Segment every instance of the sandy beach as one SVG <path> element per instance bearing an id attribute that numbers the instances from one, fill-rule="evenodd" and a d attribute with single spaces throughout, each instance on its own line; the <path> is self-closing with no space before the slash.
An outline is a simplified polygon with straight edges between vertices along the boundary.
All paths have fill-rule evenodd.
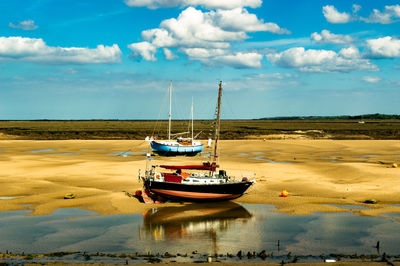
<path id="1" fill-rule="evenodd" d="M 400 141 L 392 140 L 318 140 L 288 139 L 278 140 L 256 139 L 250 140 L 221 141 L 220 166 L 230 174 L 239 177 L 247 176 L 256 180 L 256 184 L 250 188 L 246 194 L 235 201 L 244 203 L 273 204 L 279 212 L 290 214 L 310 214 L 314 212 L 353 212 L 360 215 L 378 216 L 382 213 L 400 213 L 400 168 L 391 167 L 395 163 L 400 164 Z M 31 141 L 24 140 L 0 140 L 0 211 L 19 210 L 28 209 L 33 211 L 31 215 L 41 215 L 48 214 L 59 208 L 76 207 L 97 212 L 100 215 L 136 213 L 142 213 L 155 205 L 140 203 L 137 199 L 127 196 L 126 192 L 133 193 L 143 185 L 138 182 L 138 171 L 145 168 L 145 154 L 149 144 L 143 141 L 104 140 Z M 185 163 L 206 161 L 208 157 L 205 155 L 193 157 L 154 157 L 153 164 Z M 332 205 L 366 205 L 363 201 L 375 199 L 377 204 L 368 204 L 369 208 L 352 210 Z M 286 198 L 278 196 L 283 189 L 290 193 Z M 73 199 L 64 199 L 64 195 L 72 193 L 77 196 Z M 165 203 L 165 205 L 173 205 L 178 203 Z"/>

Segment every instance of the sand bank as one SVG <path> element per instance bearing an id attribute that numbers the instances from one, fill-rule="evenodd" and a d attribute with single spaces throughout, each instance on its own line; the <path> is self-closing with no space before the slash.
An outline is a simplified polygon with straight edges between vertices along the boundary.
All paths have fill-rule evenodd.
<path id="1" fill-rule="evenodd" d="M 332 212 L 351 211 L 361 215 L 378 215 L 382 213 L 400 212 L 400 168 L 392 168 L 393 163 L 400 164 L 400 141 L 380 140 L 350 140 L 346 141 L 330 140 L 249 140 L 221 141 L 220 166 L 231 175 L 254 177 L 257 182 L 244 196 L 236 200 L 237 202 L 266 204 L 274 204 L 279 211 L 291 214 L 308 214 L 318 211 Z M 153 204 L 143 204 L 126 195 L 125 191 L 133 193 L 142 187 L 137 178 L 139 168 L 145 169 L 145 155 L 148 145 L 145 141 L 79 140 L 55 141 L 0 140 L 0 211 L 31 209 L 34 215 L 48 214 L 59 208 L 76 207 L 94 211 L 101 215 L 131 213 L 141 213 L 154 206 Z M 207 160 L 206 156 L 165 158 L 155 156 L 153 162 L 157 164 L 201 162 Z M 369 207 L 365 209 L 350 210 L 336 205 L 363 205 Z M 76 198 L 68 200 L 63 199 L 66 193 L 75 193 Z M 290 193 L 287 198 L 279 197 L 280 192 L 285 189 Z M 361 202 L 374 198 L 378 204 L 365 204 Z"/>

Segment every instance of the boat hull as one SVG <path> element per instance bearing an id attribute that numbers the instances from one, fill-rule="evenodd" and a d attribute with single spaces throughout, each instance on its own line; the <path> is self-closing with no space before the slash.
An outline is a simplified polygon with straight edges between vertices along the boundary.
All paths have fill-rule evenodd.
<path id="1" fill-rule="evenodd" d="M 203 150 L 203 145 L 168 145 L 160 143 L 156 141 L 151 141 L 150 144 L 153 152 L 158 154 L 161 155 L 169 156 L 184 155 L 194 156 Z"/>
<path id="2" fill-rule="evenodd" d="M 145 180 L 145 186 L 150 192 L 162 197 L 172 200 L 179 201 L 204 202 L 219 201 L 223 201 L 238 198 L 243 195 L 243 194 L 253 183 L 249 181 L 238 182 L 234 183 L 208 184 L 189 184 L 169 182 L 161 182 L 149 180 Z"/>

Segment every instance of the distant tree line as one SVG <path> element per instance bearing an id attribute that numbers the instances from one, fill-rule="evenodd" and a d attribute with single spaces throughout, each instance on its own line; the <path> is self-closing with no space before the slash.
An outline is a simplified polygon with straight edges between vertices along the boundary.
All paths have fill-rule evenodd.
<path id="1" fill-rule="evenodd" d="M 362 119 L 369 120 L 385 120 L 396 119 L 400 119 L 400 115 L 388 114 L 381 114 L 377 113 L 375 114 L 369 114 L 350 116 L 351 115 L 331 116 L 299 116 L 277 117 L 271 117 L 261 118 L 258 120 L 364 120 Z"/>

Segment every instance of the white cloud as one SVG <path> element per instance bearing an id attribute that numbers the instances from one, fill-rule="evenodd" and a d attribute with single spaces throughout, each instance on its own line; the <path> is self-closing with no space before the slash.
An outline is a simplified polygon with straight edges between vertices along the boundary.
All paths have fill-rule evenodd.
<path id="1" fill-rule="evenodd" d="M 164 48 L 163 47 L 163 51 L 166 59 L 169 60 L 173 60 L 177 58 L 177 57 L 170 49 Z"/>
<path id="2" fill-rule="evenodd" d="M 236 8 L 231 10 L 219 10 L 210 13 L 215 24 L 225 30 L 232 31 L 241 31 L 250 32 L 265 31 L 274 33 L 279 34 L 290 34 L 289 30 L 280 28 L 277 24 L 269 22 L 270 23 L 264 23 L 263 20 L 259 20 L 255 14 L 250 14 L 246 9 L 240 8 Z"/>
<path id="3" fill-rule="evenodd" d="M 256 8 L 261 6 L 263 0 L 123 0 L 127 5 L 133 7 L 146 7 L 152 9 L 163 8 L 176 7 L 181 6 L 179 7 L 194 6 L 202 6 L 208 9 L 232 9 L 240 7 L 247 7 Z"/>
<path id="4" fill-rule="evenodd" d="M 14 28 L 16 28 L 24 30 L 34 30 L 38 28 L 38 26 L 34 24 L 34 21 L 32 20 L 25 20 L 27 21 L 22 21 L 17 24 L 12 23 L 12 22 L 9 23 L 9 27 Z"/>
<path id="5" fill-rule="evenodd" d="M 344 48 L 339 51 L 339 55 L 343 57 L 343 58 L 350 59 L 356 59 L 361 58 L 360 53 L 357 47 L 352 46 L 350 47 Z"/>
<path id="6" fill-rule="evenodd" d="M 143 57 L 145 60 L 150 61 L 156 61 L 155 54 L 157 50 L 155 46 L 148 42 L 141 42 L 139 43 L 135 43 L 128 45 L 128 48 L 130 48 L 133 54 L 131 55 L 135 58 L 138 58 Z"/>
<path id="7" fill-rule="evenodd" d="M 227 54 L 214 58 L 211 59 L 210 62 L 213 65 L 222 65 L 220 66 L 226 65 L 237 68 L 257 68 L 261 67 L 261 61 L 263 57 L 263 55 L 256 53 L 250 53 L 238 52 L 231 54 Z"/>
<path id="8" fill-rule="evenodd" d="M 302 47 L 294 47 L 279 53 L 268 54 L 267 57 L 269 61 L 283 67 L 290 68 L 297 68 L 301 71 L 306 72 L 350 72 L 356 70 L 377 71 L 378 67 L 370 62 L 369 60 L 360 58 L 357 48 L 350 48 L 343 49 L 337 53 L 335 51 L 327 50 L 318 50 L 312 49 L 306 50 Z"/>
<path id="9" fill-rule="evenodd" d="M 210 12 L 203 13 L 202 11 L 189 7 L 181 13 L 177 19 L 173 18 L 162 21 L 159 28 L 143 31 L 142 34 L 143 39 L 158 47 L 199 47 L 222 48 L 229 48 L 229 41 L 237 41 L 246 39 L 248 37 L 246 33 L 242 31 L 226 31 L 216 25 Z"/>
<path id="10" fill-rule="evenodd" d="M 380 58 L 391 58 L 400 57 L 400 40 L 392 38 L 391 36 L 387 36 L 382 38 L 374 39 L 367 40 L 367 46 L 370 51 L 370 55 L 371 57 Z"/>
<path id="11" fill-rule="evenodd" d="M 353 12 L 354 14 L 358 12 L 361 8 L 361 6 L 356 4 L 353 4 L 352 6 Z"/>
<path id="12" fill-rule="evenodd" d="M 372 23 L 389 24 L 399 21 L 400 20 L 395 20 L 396 18 L 400 18 L 400 5 L 393 5 L 391 6 L 385 6 L 385 7 L 384 11 L 380 11 L 377 9 L 373 9 L 373 11 L 368 18 L 364 18 L 360 17 L 360 20 L 368 23 Z"/>
<path id="13" fill-rule="evenodd" d="M 261 62 L 263 55 L 253 52 L 233 52 L 223 49 L 217 49 L 195 48 L 184 48 L 180 50 L 188 56 L 190 60 L 197 60 L 201 62 L 206 65 L 213 66 L 222 66 L 227 65 L 236 68 L 256 68 L 261 67 Z"/>
<path id="14" fill-rule="evenodd" d="M 262 79 L 266 79 L 271 80 L 275 79 L 280 80 L 294 78 L 298 77 L 299 76 L 287 73 L 270 73 L 266 74 L 265 73 L 261 74 L 258 74 L 249 76 L 252 77 Z"/>
<path id="15" fill-rule="evenodd" d="M 121 51 L 117 45 L 110 46 L 98 45 L 95 49 L 86 48 L 70 47 L 66 48 L 62 47 L 51 47 L 46 45 L 44 41 L 40 39 L 17 37 L 0 37 L 0 60 L 32 62 L 39 63 L 64 64 L 94 64 L 113 63 L 120 62 Z"/>
<path id="16" fill-rule="evenodd" d="M 327 5 L 323 7 L 323 13 L 328 22 L 333 23 L 346 23 L 350 22 L 351 18 L 351 16 L 347 13 L 346 12 L 340 13 L 334 6 L 330 5 Z"/>
<path id="17" fill-rule="evenodd" d="M 319 43 L 326 43 L 341 44 L 350 43 L 354 41 L 354 39 L 350 36 L 346 35 L 334 34 L 332 33 L 328 30 L 322 30 L 320 34 L 316 32 L 315 32 L 311 34 L 311 39 Z"/>
<path id="18" fill-rule="evenodd" d="M 357 12 L 361 9 L 361 5 L 353 4 L 352 8 L 354 13 L 351 15 L 345 12 L 341 13 L 337 11 L 335 7 L 331 5 L 323 6 L 323 13 L 329 23 L 346 23 L 352 21 L 362 21 L 368 23 L 372 23 L 389 24 L 394 23 L 399 21 L 400 15 L 400 5 L 395 5 L 385 6 L 383 12 L 377 9 L 373 9 L 372 13 L 366 18 L 357 15 Z"/>
<path id="19" fill-rule="evenodd" d="M 280 28 L 276 23 L 265 23 L 257 18 L 257 16 L 249 13 L 246 9 L 238 8 L 231 10 L 219 10 L 207 12 L 203 12 L 192 7 L 189 7 L 182 11 L 178 18 L 173 18 L 162 21 L 159 28 L 142 31 L 142 36 L 144 42 L 127 46 L 133 51 L 136 56 L 141 55 L 145 60 L 156 61 L 155 55 L 158 48 L 178 48 L 178 52 L 184 53 L 192 60 L 198 60 L 205 64 L 212 65 L 220 65 L 224 63 L 230 66 L 237 67 L 259 67 L 263 56 L 259 53 L 242 51 L 236 52 L 230 50 L 231 42 L 242 41 L 248 38 L 247 32 L 267 31 L 279 34 L 288 33 L 290 31 Z M 167 52 L 163 51 L 167 59 L 172 59 Z M 219 55 L 218 59 L 210 58 L 215 55 Z"/>
<path id="20" fill-rule="evenodd" d="M 363 79 L 362 80 L 369 83 L 377 83 L 382 80 L 381 79 L 380 77 L 372 76 L 365 76 L 361 78 Z"/>

